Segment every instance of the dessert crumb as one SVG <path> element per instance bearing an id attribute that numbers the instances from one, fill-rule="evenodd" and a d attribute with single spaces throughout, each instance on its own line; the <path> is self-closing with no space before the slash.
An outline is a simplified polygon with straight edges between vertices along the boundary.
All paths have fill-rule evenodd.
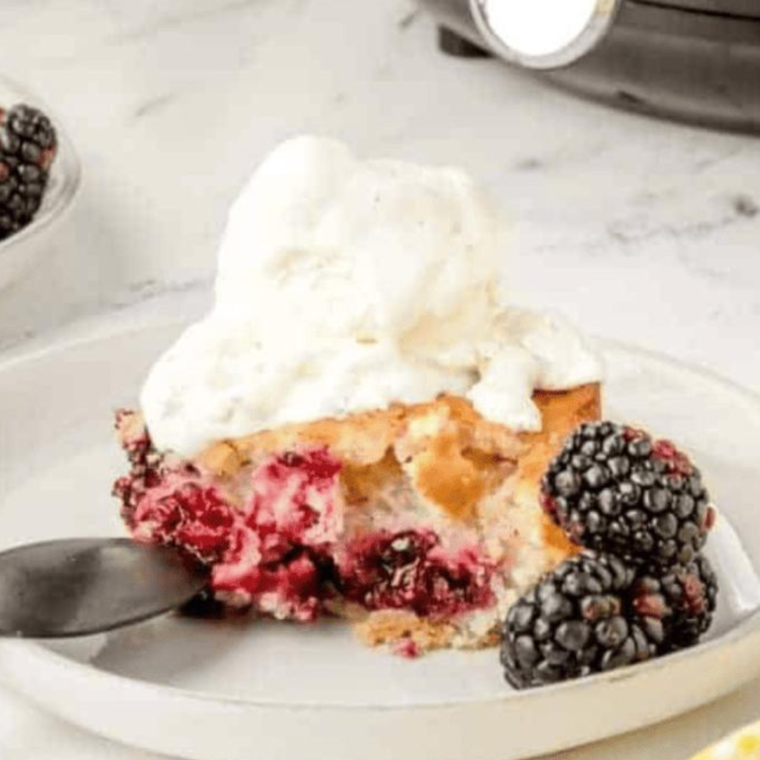
<path id="1" fill-rule="evenodd" d="M 405 637 L 396 642 L 393 648 L 393 654 L 406 659 L 417 659 L 421 654 L 419 646 L 415 640 L 410 637 Z"/>

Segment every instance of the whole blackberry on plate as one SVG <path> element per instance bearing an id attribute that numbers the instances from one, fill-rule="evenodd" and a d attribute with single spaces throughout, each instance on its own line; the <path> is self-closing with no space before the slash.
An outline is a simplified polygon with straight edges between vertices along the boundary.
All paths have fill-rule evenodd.
<path id="1" fill-rule="evenodd" d="M 663 622 L 665 638 L 663 650 L 673 651 L 695 645 L 711 625 L 717 602 L 718 584 L 717 578 L 707 558 L 701 555 L 688 565 L 665 568 L 653 567 L 642 572 L 634 583 L 632 590 L 632 603 L 635 610 L 642 616 Z"/>
<path id="2" fill-rule="evenodd" d="M 565 561 L 513 605 L 508 614 L 503 629 L 501 659 L 507 681 L 517 689 L 540 686 L 610 670 L 650 659 L 658 654 L 663 634 L 662 625 L 655 619 L 641 620 L 637 612 L 629 603 L 629 594 L 636 574 L 619 559 L 610 555 L 593 556 L 583 554 Z"/>
<path id="3" fill-rule="evenodd" d="M 551 464 L 542 481 L 542 507 L 574 542 L 586 548 L 615 554 L 630 563 L 671 565 L 691 563 L 703 547 L 715 516 L 699 470 L 669 441 L 655 441 L 646 432 L 608 422 L 583 424 L 573 433 L 556 459 Z"/>
<path id="4" fill-rule="evenodd" d="M 20 104 L 8 110 L 0 110 L 0 241 L 28 225 L 40 207 L 49 177 L 49 168 L 55 156 L 57 145 L 56 132 L 49 118 L 39 110 L 27 105 Z"/>

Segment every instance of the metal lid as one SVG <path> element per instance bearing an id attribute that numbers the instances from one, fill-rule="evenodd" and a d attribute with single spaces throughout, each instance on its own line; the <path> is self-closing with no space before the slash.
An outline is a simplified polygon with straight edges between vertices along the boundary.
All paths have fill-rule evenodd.
<path id="1" fill-rule="evenodd" d="M 756 0 L 631 0 L 637 4 L 649 5 L 688 10 L 723 16 L 730 16 L 756 19 L 760 19 L 760 2 Z"/>
<path id="2" fill-rule="evenodd" d="M 564 0 L 558 5 L 556 0 L 530 0 L 529 4 L 523 0 L 470 0 L 470 10 L 480 32 L 493 50 L 505 59 L 530 69 L 553 69 L 570 65 L 594 49 L 611 29 L 624 0 Z"/>

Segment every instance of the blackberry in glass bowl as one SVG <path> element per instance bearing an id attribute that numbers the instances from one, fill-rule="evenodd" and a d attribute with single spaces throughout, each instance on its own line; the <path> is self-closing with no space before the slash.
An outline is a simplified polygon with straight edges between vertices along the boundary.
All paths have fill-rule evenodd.
<path id="1" fill-rule="evenodd" d="M 80 184 L 80 164 L 70 140 L 63 129 L 61 122 L 40 99 L 24 87 L 0 75 L 0 291 L 16 281 L 53 248 L 55 227 L 72 204 Z"/>

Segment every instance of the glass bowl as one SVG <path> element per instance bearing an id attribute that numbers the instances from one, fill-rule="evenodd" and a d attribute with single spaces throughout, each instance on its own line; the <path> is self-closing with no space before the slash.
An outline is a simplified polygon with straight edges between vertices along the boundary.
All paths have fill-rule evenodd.
<path id="1" fill-rule="evenodd" d="M 41 206 L 32 222 L 26 227 L 0 242 L 0 290 L 4 289 L 17 280 L 43 258 L 52 248 L 52 230 L 71 206 L 79 188 L 81 175 L 80 164 L 72 143 L 65 131 L 61 121 L 38 96 L 25 87 L 0 74 L 0 105 L 6 108 L 22 102 L 39 108 L 51 117 L 57 132 L 58 140 L 58 150 L 50 171 L 49 182 Z"/>

